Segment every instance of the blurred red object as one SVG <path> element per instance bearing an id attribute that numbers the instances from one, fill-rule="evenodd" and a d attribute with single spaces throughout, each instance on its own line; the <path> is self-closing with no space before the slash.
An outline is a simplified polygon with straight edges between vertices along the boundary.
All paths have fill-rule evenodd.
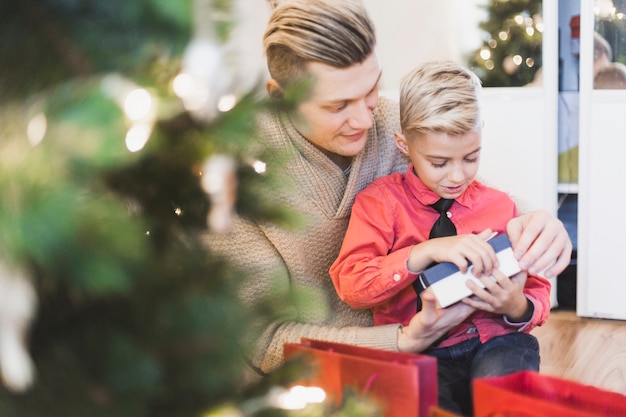
<path id="1" fill-rule="evenodd" d="M 499 377 L 481 378 L 474 380 L 473 384 L 474 394 L 474 417 L 621 417 L 626 416 L 626 396 L 594 387 L 559 378 L 544 375 L 530 371 L 525 371 Z"/>
<path id="2" fill-rule="evenodd" d="M 285 343 L 284 348 L 285 360 L 297 355 L 305 355 L 317 370 L 316 374 L 297 382 L 304 385 L 317 386 L 325 390 L 327 395 L 340 403 L 346 388 L 352 388 L 355 393 L 370 398 L 381 406 L 385 417 L 429 417 L 429 410 L 437 405 L 438 397 L 436 358 L 430 356 L 388 351 L 337 343 L 307 339 L 302 339 L 301 343 Z"/>

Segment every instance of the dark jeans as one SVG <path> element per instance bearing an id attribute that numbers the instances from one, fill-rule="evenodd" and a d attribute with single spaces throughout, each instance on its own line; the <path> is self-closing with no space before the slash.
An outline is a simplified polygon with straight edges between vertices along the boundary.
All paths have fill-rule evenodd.
<path id="1" fill-rule="evenodd" d="M 469 416 L 473 415 L 473 407 L 471 387 L 471 381 L 476 378 L 504 375 L 524 370 L 539 371 L 540 358 L 538 341 L 534 336 L 524 333 L 516 332 L 501 336 L 495 337 L 482 344 L 478 337 L 465 341 L 450 347 L 427 350 L 423 353 L 437 357 L 439 401 L 439 406 L 447 410 Z"/>

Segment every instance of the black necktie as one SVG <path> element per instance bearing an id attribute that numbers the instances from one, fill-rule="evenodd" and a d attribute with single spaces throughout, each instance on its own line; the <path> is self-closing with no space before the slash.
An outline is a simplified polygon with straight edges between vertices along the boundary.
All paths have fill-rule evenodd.
<path id="1" fill-rule="evenodd" d="M 453 236 L 457 234 L 456 228 L 448 216 L 447 212 L 450 208 L 454 201 L 454 199 L 447 199 L 441 198 L 431 206 L 441 214 L 435 222 L 429 234 L 429 239 L 440 237 Z M 421 299 L 419 295 L 424 289 L 419 282 L 418 278 L 412 284 L 417 294 L 417 307 L 416 311 L 419 312 L 422 306 Z"/>
<path id="2" fill-rule="evenodd" d="M 453 236 L 457 234 L 456 228 L 452 222 L 449 218 L 447 212 L 450 208 L 454 201 L 453 199 L 447 199 L 441 198 L 435 203 L 430 206 L 432 207 L 440 213 L 440 217 L 436 221 L 433 226 L 430 232 L 429 239 L 440 237 Z"/>

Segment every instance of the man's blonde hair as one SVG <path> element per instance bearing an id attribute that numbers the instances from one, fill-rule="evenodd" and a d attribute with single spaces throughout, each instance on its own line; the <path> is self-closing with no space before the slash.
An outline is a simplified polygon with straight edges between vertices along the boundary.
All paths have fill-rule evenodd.
<path id="1" fill-rule="evenodd" d="M 270 76 L 284 87 L 301 80 L 307 76 L 306 67 L 308 62 L 318 62 L 339 68 L 345 68 L 363 62 L 374 50 L 376 41 L 374 27 L 363 4 L 358 0 L 283 0 L 274 10 L 269 20 L 263 40 Z"/>
<path id="2" fill-rule="evenodd" d="M 403 133 L 408 136 L 417 133 L 445 132 L 452 135 L 461 135 L 479 129 L 482 125 L 480 102 L 481 83 L 478 77 L 465 67 L 453 62 L 429 62 L 420 65 L 403 77 L 400 86 L 400 120 Z"/>

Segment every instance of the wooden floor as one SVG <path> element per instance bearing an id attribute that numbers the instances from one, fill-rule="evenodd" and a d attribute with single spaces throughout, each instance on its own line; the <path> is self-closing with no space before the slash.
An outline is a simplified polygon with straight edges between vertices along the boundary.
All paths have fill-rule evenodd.
<path id="1" fill-rule="evenodd" d="M 577 317 L 574 311 L 561 311 L 557 310 L 552 312 L 546 324 L 533 330 L 533 334 L 539 339 L 541 352 L 541 373 L 564 378 L 626 395 L 626 322 L 622 321 L 591 319 Z"/>

